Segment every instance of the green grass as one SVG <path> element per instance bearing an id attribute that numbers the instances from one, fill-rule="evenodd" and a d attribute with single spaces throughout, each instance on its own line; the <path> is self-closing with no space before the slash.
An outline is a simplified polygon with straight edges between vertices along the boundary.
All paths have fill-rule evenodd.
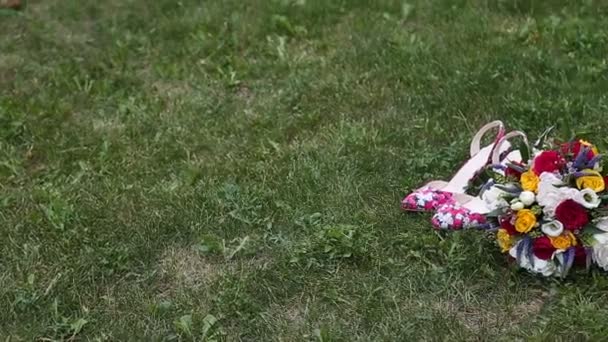
<path id="1" fill-rule="evenodd" d="M 608 75 L 608 6 L 601 1 L 466 0 L 448 1 L 281 0 L 147 1 L 31 0 L 23 13 L 0 12 L 0 335 L 6 341 L 45 339 L 114 340 L 323 340 L 598 340 L 608 335 L 608 277 L 598 272 L 561 281 L 539 278 L 514 270 L 484 234 L 472 231 L 438 236 L 431 228 L 428 215 L 400 213 L 399 200 L 411 189 L 429 179 L 447 178 L 465 158 L 472 133 L 486 121 L 501 118 L 512 128 L 526 130 L 533 136 L 556 122 L 565 133 L 573 127 L 607 147 Z"/>

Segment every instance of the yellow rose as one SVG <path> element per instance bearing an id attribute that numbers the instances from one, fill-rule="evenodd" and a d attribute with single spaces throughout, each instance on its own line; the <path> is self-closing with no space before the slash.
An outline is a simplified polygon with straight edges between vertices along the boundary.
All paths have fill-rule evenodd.
<path id="1" fill-rule="evenodd" d="M 518 232 L 523 233 L 527 233 L 534 228 L 537 222 L 536 216 L 530 209 L 524 209 L 517 212 L 517 216 L 515 222 L 515 227 Z"/>
<path id="2" fill-rule="evenodd" d="M 602 175 L 598 172 L 590 169 L 582 170 L 587 175 L 576 178 L 576 184 L 579 189 L 583 189 L 588 188 L 596 192 L 600 192 L 605 190 L 605 183 Z"/>
<path id="3" fill-rule="evenodd" d="M 499 229 L 496 236 L 497 237 L 497 241 L 501 249 L 502 253 L 506 253 L 510 250 L 512 246 L 512 242 L 511 237 L 507 231 L 507 230 L 503 229 Z"/>
<path id="4" fill-rule="evenodd" d="M 566 249 L 572 246 L 576 246 L 577 244 L 576 239 L 573 233 L 569 231 L 565 231 L 564 233 L 556 237 L 549 237 L 553 246 L 557 249 Z"/>
<path id="5" fill-rule="evenodd" d="M 520 181 L 521 181 L 522 187 L 524 191 L 527 191 L 538 192 L 539 178 L 532 170 L 522 173 Z"/>

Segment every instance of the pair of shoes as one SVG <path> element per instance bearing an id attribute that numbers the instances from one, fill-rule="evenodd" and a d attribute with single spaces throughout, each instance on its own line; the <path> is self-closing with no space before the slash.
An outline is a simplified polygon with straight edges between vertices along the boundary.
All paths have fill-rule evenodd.
<path id="1" fill-rule="evenodd" d="M 497 166 L 520 162 L 522 158 L 519 151 L 511 151 L 510 139 L 521 137 L 527 144 L 527 138 L 525 134 L 519 131 L 513 131 L 505 134 L 504 124 L 500 121 L 494 121 L 484 126 L 475 134 L 470 147 L 470 158 L 454 175 L 449 182 L 439 180 L 430 182 L 414 191 L 404 198 L 401 203 L 402 209 L 406 211 L 423 212 L 435 212 L 431 222 L 436 229 L 447 229 L 454 230 L 478 227 L 483 227 L 485 223 L 484 215 L 490 211 L 484 200 L 464 193 L 470 181 L 482 170 L 491 165 Z M 492 130 L 496 131 L 493 142 L 487 146 L 481 147 L 481 139 Z"/>

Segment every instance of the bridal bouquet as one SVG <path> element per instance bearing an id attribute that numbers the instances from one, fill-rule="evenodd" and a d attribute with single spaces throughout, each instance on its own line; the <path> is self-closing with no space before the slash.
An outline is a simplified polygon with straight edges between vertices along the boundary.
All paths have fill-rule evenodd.
<path id="1" fill-rule="evenodd" d="M 503 253 L 508 253 L 519 266 L 531 272 L 549 276 L 566 276 L 570 269 L 576 267 L 589 270 L 592 264 L 608 271 L 608 194 L 607 187 L 608 177 L 604 176 L 601 157 L 596 146 L 588 142 L 578 139 L 563 143 L 547 142 L 542 137 L 533 149 L 527 146 L 520 148 L 523 163 L 508 163 L 495 169 L 494 177 L 486 186 L 481 198 L 494 210 L 486 215 L 487 221 L 497 228 L 496 239 Z"/>

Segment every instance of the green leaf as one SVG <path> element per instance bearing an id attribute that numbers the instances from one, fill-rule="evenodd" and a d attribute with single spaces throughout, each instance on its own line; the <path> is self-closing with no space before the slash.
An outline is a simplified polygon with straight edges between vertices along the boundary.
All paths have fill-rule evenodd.
<path id="1" fill-rule="evenodd" d="M 541 134 L 537 140 L 534 145 L 534 147 L 538 149 L 542 149 L 547 138 L 549 134 L 551 134 L 554 129 L 555 129 L 555 125 L 548 128 Z"/>
<path id="2" fill-rule="evenodd" d="M 290 21 L 289 21 L 288 17 L 281 15 L 273 15 L 271 19 L 274 25 L 277 29 L 277 30 L 282 31 L 290 35 L 295 35 L 296 31 Z"/>
<path id="3" fill-rule="evenodd" d="M 192 326 L 193 324 L 192 315 L 188 314 L 190 315 L 184 315 L 174 322 L 175 327 L 178 332 L 185 334 L 188 336 L 192 336 Z"/>
<path id="4" fill-rule="evenodd" d="M 209 235 L 205 235 L 201 237 L 199 244 L 195 245 L 194 249 L 204 254 L 219 254 L 223 252 L 223 246 L 218 237 Z"/>
<path id="5" fill-rule="evenodd" d="M 591 224 L 587 224 L 582 230 L 583 233 L 588 234 L 605 234 L 608 233 L 604 231 Z"/>
<path id="6" fill-rule="evenodd" d="M 402 2 L 401 13 L 403 20 L 407 20 L 411 15 L 413 11 L 414 7 L 414 6 L 406 2 L 404 2 L 403 4 Z"/>
<path id="7" fill-rule="evenodd" d="M 76 335 L 80 333 L 85 325 L 89 322 L 88 321 L 82 318 L 79 318 L 71 323 L 70 326 L 70 330 L 72 334 L 72 335 Z"/>
<path id="8" fill-rule="evenodd" d="M 204 339 L 208 336 L 210 332 L 213 327 L 217 322 L 218 321 L 216 317 L 210 314 L 203 319 L 203 339 Z"/>
<path id="9" fill-rule="evenodd" d="M 227 259 L 229 260 L 233 258 L 239 251 L 243 250 L 249 241 L 250 240 L 249 236 L 245 236 L 242 240 L 241 238 L 239 245 L 235 248 L 229 253 L 228 252 Z"/>
<path id="10" fill-rule="evenodd" d="M 530 150 L 531 150 L 529 146 L 526 142 L 522 141 L 519 145 L 518 148 L 520 151 L 522 157 L 522 161 L 525 163 L 528 163 L 530 159 Z"/>
<path id="11" fill-rule="evenodd" d="M 322 327 L 314 330 L 316 331 L 314 331 L 315 336 L 319 342 L 327 342 L 332 341 L 332 339 L 329 331 L 326 327 Z"/>
<path id="12" fill-rule="evenodd" d="M 496 209 L 484 215 L 487 217 L 496 217 L 496 218 L 504 214 L 504 210 L 502 209 Z"/>
<path id="13" fill-rule="evenodd" d="M 0 16 L 18 16 L 23 14 L 19 12 L 11 9 L 0 9 Z"/>
<path id="14" fill-rule="evenodd" d="M 154 303 L 149 306 L 149 309 L 152 314 L 162 314 L 170 311 L 173 305 L 170 301 L 162 301 L 158 303 Z"/>

